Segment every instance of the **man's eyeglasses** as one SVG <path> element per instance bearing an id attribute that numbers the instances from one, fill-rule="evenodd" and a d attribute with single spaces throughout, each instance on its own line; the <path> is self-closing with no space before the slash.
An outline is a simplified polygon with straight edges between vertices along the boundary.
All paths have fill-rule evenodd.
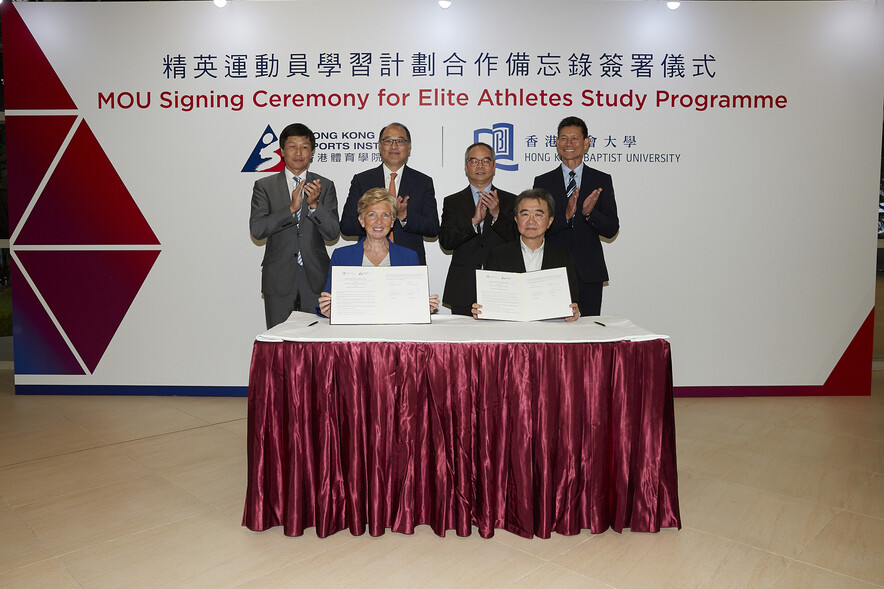
<path id="1" fill-rule="evenodd" d="M 485 166 L 489 166 L 495 161 L 490 158 L 484 158 L 480 159 L 478 158 L 472 157 L 467 159 L 467 163 L 472 166 L 476 166 L 480 164 L 480 163 Z"/>
<path id="2" fill-rule="evenodd" d="M 393 145 L 402 146 L 408 143 L 408 140 L 405 138 L 385 138 L 381 139 L 381 143 L 386 146 L 389 147 Z"/>

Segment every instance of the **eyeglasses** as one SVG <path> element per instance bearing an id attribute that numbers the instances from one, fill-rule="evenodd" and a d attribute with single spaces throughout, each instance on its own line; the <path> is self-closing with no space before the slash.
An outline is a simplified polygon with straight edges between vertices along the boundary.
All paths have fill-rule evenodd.
<path id="1" fill-rule="evenodd" d="M 476 166 L 480 164 L 480 163 L 484 166 L 489 166 L 495 161 L 490 158 L 484 158 L 480 159 L 478 158 L 472 157 L 467 159 L 467 163 L 472 166 Z"/>
<path id="2" fill-rule="evenodd" d="M 408 140 L 405 138 L 385 138 L 381 139 L 381 143 L 386 146 L 389 147 L 393 145 L 402 146 L 408 143 Z"/>

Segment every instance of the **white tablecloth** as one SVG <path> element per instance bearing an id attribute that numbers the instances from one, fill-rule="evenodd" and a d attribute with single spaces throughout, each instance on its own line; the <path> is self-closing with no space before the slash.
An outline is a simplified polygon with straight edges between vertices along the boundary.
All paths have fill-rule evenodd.
<path id="1" fill-rule="evenodd" d="M 306 313 L 293 312 L 287 321 L 257 336 L 256 340 L 266 342 L 299 341 L 345 341 L 368 342 L 388 341 L 403 342 L 558 342 L 563 343 L 629 341 L 644 341 L 656 339 L 668 339 L 667 335 L 656 334 L 637 326 L 628 319 L 613 316 L 581 317 L 577 322 L 566 322 L 562 319 L 530 322 L 513 322 L 486 320 L 476 320 L 465 316 L 443 315 L 432 316 L 432 324 L 412 325 L 329 325 L 329 319 Z"/>

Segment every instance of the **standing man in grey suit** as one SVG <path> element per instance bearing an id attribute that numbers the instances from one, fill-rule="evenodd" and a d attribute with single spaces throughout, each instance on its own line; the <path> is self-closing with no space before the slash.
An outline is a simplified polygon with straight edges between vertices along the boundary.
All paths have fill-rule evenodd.
<path id="1" fill-rule="evenodd" d="M 315 134 L 302 123 L 294 123 L 283 129 L 279 139 L 281 153 L 286 167 L 283 171 L 255 182 L 251 201 L 250 232 L 255 239 L 267 239 L 262 266 L 262 292 L 264 296 L 267 329 L 285 321 L 293 310 L 313 312 L 326 281 L 329 261 L 325 240 L 335 240 L 339 234 L 336 190 L 332 181 L 308 170 L 316 144 Z"/>
<path id="2" fill-rule="evenodd" d="M 469 146 L 465 153 L 465 172 L 470 184 L 466 188 L 444 198 L 440 235 L 440 246 L 453 252 L 446 280 L 443 301 L 454 314 L 470 316 L 472 303 L 476 300 L 475 270 L 483 269 L 489 253 L 495 247 L 516 239 L 517 235 L 513 210 L 514 194 L 501 190 L 492 184 L 496 168 L 494 151 L 490 145 L 479 142 Z"/>
<path id="3" fill-rule="evenodd" d="M 562 164 L 551 171 L 535 178 L 533 187 L 545 189 L 555 198 L 554 222 L 548 232 L 549 240 L 572 254 L 574 260 L 579 286 L 579 302 L 581 314 L 587 316 L 600 315 L 603 285 L 609 278 L 600 237 L 611 239 L 619 232 L 619 221 L 611 175 L 584 165 L 584 156 L 591 144 L 586 124 L 579 117 L 567 117 L 559 123 L 556 147 Z"/>
<path id="4" fill-rule="evenodd" d="M 342 214 L 340 228 L 344 235 L 360 237 L 365 233 L 358 221 L 358 200 L 371 188 L 386 188 L 398 200 L 398 211 L 390 237 L 394 243 L 416 251 L 421 265 L 427 264 L 423 237 L 436 237 L 439 232 L 439 218 L 432 178 L 406 165 L 411 153 L 411 136 L 409 131 L 402 123 L 391 123 L 380 130 L 378 144 L 382 165 L 354 175 Z"/>

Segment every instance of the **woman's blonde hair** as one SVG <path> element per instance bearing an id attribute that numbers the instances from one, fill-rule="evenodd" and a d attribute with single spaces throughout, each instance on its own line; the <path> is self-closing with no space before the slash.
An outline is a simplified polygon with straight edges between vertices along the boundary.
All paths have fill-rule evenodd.
<path id="1" fill-rule="evenodd" d="M 362 217 L 366 209 L 375 204 L 381 202 L 386 202 L 390 208 L 391 214 L 395 219 L 398 215 L 398 205 L 397 200 L 386 188 L 372 188 L 365 192 L 359 200 L 357 205 L 358 217 Z"/>

